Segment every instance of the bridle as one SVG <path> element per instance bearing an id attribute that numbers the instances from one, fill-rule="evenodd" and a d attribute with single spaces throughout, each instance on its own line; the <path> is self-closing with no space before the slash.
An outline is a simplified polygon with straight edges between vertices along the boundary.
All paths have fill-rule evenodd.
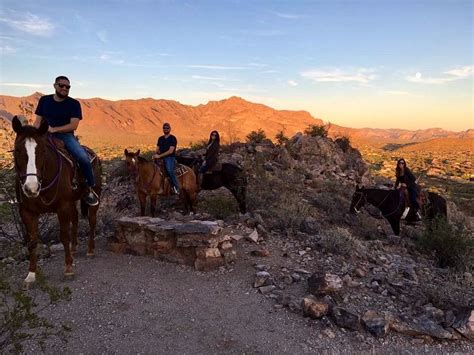
<path id="1" fill-rule="evenodd" d="M 368 202 L 365 194 L 364 191 L 357 191 L 353 194 L 359 194 L 361 195 L 359 199 L 354 205 L 354 209 L 356 213 L 360 213 L 361 211 L 356 208 L 358 206 L 362 199 L 364 204 Z M 386 217 L 391 215 L 397 212 L 399 209 L 402 201 L 399 198 L 399 203 L 395 209 L 391 212 L 387 214 L 385 214 L 381 211 L 382 216 Z M 386 200 L 390 194 L 392 190 L 388 190 L 386 195 L 381 202 L 376 205 L 374 205 L 375 207 L 380 209 L 380 207 Z"/>
<path id="2" fill-rule="evenodd" d="M 356 213 L 360 213 L 361 211 L 357 209 L 357 207 L 361 202 L 363 198 L 363 200 L 364 206 L 367 201 L 366 197 L 363 191 L 357 191 L 353 194 L 357 195 L 361 195 L 360 196 L 358 200 L 354 205 L 354 210 Z"/>
<path id="3" fill-rule="evenodd" d="M 39 186 L 39 194 L 49 189 L 59 182 L 62 170 L 62 160 L 58 150 L 52 140 L 51 135 L 48 135 L 48 142 L 50 146 L 55 153 L 58 164 L 58 168 L 54 177 L 46 187 L 42 187 L 43 178 L 44 174 L 43 173 L 45 166 L 46 159 L 43 159 L 43 163 L 41 169 L 39 169 L 40 173 L 27 173 L 21 174 L 15 157 L 15 170 L 20 180 L 20 184 L 23 185 L 25 182 L 28 176 L 33 176 L 37 178 Z M 52 203 L 56 197 L 59 187 L 59 183 L 55 195 L 51 201 L 45 202 L 41 199 L 44 204 L 48 205 Z"/>

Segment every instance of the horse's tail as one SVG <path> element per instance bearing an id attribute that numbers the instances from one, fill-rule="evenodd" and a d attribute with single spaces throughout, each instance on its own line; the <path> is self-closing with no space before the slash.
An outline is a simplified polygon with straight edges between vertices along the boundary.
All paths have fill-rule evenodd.
<path id="1" fill-rule="evenodd" d="M 80 203 L 81 216 L 84 218 L 88 217 L 88 213 L 89 205 L 84 201 L 86 200 L 82 199 L 81 198 Z"/>

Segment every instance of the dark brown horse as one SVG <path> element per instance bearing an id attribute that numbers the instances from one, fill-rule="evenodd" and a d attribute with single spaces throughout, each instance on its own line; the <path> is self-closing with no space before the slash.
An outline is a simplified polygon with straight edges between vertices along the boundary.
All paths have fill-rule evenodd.
<path id="1" fill-rule="evenodd" d="M 234 164 L 233 163 L 221 163 L 221 169 L 217 171 L 212 170 L 204 174 L 201 188 L 204 190 L 214 190 L 223 187 L 227 188 L 234 196 L 238 203 L 240 212 L 243 214 L 247 213 L 246 201 L 247 179 L 244 170 L 240 167 Z M 189 157 L 183 156 L 177 156 L 177 161 L 192 168 L 196 175 L 203 162 L 204 161 L 200 158 Z"/>
<path id="2" fill-rule="evenodd" d="M 405 209 L 405 200 L 402 193 L 398 190 L 370 189 L 356 187 L 356 191 L 353 195 L 350 210 L 351 213 L 359 213 L 361 208 L 367 203 L 371 204 L 376 207 L 381 211 L 382 215 L 390 224 L 395 235 L 400 235 L 400 221 Z M 421 210 L 424 217 L 431 221 L 438 217 L 447 218 L 447 204 L 445 199 L 439 195 L 433 192 L 427 192 L 427 201 L 423 205 Z M 415 222 L 415 216 L 412 208 L 405 221 L 410 222 Z"/>
<path id="3" fill-rule="evenodd" d="M 75 168 L 60 155 L 52 139 L 48 134 L 48 125 L 45 119 L 37 130 L 34 126 L 23 126 L 19 119 L 15 116 L 12 121 L 13 129 L 16 133 L 14 152 L 14 158 L 16 174 L 16 192 L 20 215 L 26 229 L 26 238 L 29 255 L 29 272 L 25 280 L 26 286 L 35 281 L 37 262 L 36 248 L 38 241 L 38 217 L 44 213 L 57 213 L 60 227 L 60 239 L 64 247 L 65 255 L 65 265 L 64 276 L 74 276 L 72 252 L 77 249 L 78 215 L 76 201 L 85 196 L 86 188 L 81 186 L 75 189 L 73 183 Z M 87 255 L 90 256 L 94 254 L 94 244 L 96 221 L 96 216 L 99 206 L 89 207 L 81 200 L 81 212 L 88 217 L 90 230 L 89 235 Z M 100 159 L 96 158 L 93 165 L 94 172 L 98 182 L 94 190 L 99 197 L 101 190 L 100 178 L 101 172 Z"/>
<path id="4" fill-rule="evenodd" d="M 140 205 L 140 215 L 144 217 L 145 213 L 147 196 L 150 196 L 150 211 L 152 216 L 155 216 L 155 209 L 158 195 L 170 195 L 169 184 L 164 184 L 164 180 L 165 176 L 159 166 L 154 161 L 149 161 L 140 155 L 140 150 L 134 153 L 125 149 L 124 153 L 128 170 L 135 178 L 135 186 Z M 194 208 L 196 203 L 197 191 L 196 176 L 191 168 L 184 166 L 182 174 L 177 176 L 180 187 L 180 197 L 184 204 L 185 213 L 194 212 Z"/>

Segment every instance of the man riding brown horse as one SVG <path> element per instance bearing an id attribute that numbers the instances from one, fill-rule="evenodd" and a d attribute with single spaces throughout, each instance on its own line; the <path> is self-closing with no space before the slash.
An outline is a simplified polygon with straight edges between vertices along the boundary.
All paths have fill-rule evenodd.
<path id="1" fill-rule="evenodd" d="M 63 142 L 66 149 L 78 163 L 85 178 L 88 188 L 88 192 L 85 198 L 85 202 L 91 206 L 99 205 L 98 195 L 94 193 L 95 178 L 91 163 L 88 154 L 80 144 L 74 135 L 74 131 L 77 130 L 80 120 L 82 120 L 82 112 L 80 102 L 68 96 L 71 87 L 69 79 L 65 76 L 58 76 L 54 82 L 55 93 L 50 95 L 46 95 L 40 98 L 35 113 L 37 116 L 34 126 L 39 128 L 43 120 L 46 120 L 49 126 L 49 132 L 57 139 Z"/>

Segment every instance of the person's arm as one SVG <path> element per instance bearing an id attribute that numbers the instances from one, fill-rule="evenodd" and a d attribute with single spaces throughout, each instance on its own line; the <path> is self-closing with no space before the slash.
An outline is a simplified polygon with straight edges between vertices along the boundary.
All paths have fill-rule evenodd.
<path id="1" fill-rule="evenodd" d="M 68 132 L 75 131 L 78 127 L 80 120 L 79 118 L 71 118 L 70 123 L 62 126 L 56 127 L 49 127 L 49 132 L 52 133 L 63 133 Z"/>
<path id="2" fill-rule="evenodd" d="M 400 180 L 398 176 L 396 176 L 396 180 L 394 185 L 394 189 L 398 189 L 399 180 Z"/>
<path id="3" fill-rule="evenodd" d="M 167 151 L 163 153 L 159 153 L 159 149 L 157 149 L 157 154 L 153 155 L 153 159 L 158 159 L 163 158 L 170 155 L 175 151 L 175 147 L 173 146 L 171 146 Z"/>
<path id="4" fill-rule="evenodd" d="M 34 127 L 38 129 L 40 126 L 43 119 L 42 117 L 37 115 L 34 124 L 33 122 Z"/>

